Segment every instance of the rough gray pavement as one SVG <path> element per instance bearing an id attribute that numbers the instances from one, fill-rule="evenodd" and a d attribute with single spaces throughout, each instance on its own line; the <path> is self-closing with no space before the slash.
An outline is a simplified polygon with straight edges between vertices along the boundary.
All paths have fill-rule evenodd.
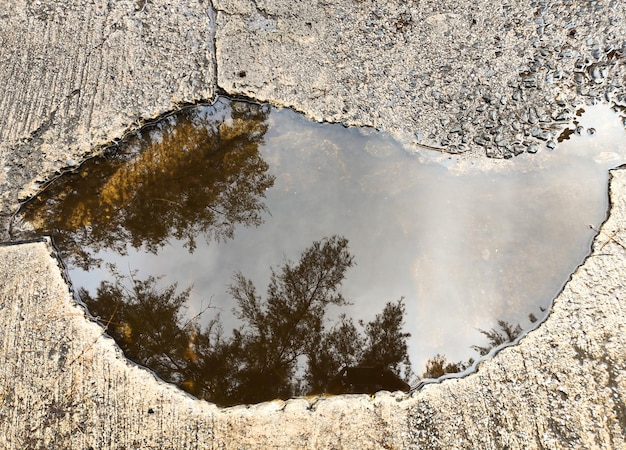
<path id="1" fill-rule="evenodd" d="M 0 211 L 3 227 L 21 199 L 66 167 L 73 166 L 136 127 L 184 104 L 211 99 L 218 89 L 296 108 L 315 119 L 373 126 L 392 133 L 417 152 L 428 146 L 447 152 L 463 152 L 463 158 L 506 157 L 519 152 L 547 151 L 562 126 L 585 101 L 601 99 L 624 103 L 626 40 L 626 5 L 620 1 L 599 0 L 431 2 L 307 1 L 215 1 L 216 15 L 203 0 L 53 1 L 0 0 Z M 191 398 L 124 359 L 115 345 L 75 302 L 48 242 L 0 246 L 0 448 L 626 448 L 626 312 L 624 306 L 626 263 L 626 170 L 615 170 L 611 182 L 611 213 L 595 242 L 593 252 L 558 296 L 547 321 L 516 344 L 480 364 L 476 374 L 427 386 L 410 397 L 387 394 L 300 399 L 224 409 Z"/>
<path id="2" fill-rule="evenodd" d="M 472 153 L 506 158 L 520 153 L 555 147 L 559 133 L 585 100 L 610 100 L 626 105 L 626 51 L 625 2 L 616 0 L 502 1 L 427 0 L 416 2 L 397 0 L 327 1 L 259 0 L 253 2 L 237 0 L 216 0 L 217 24 L 216 44 L 218 84 L 225 90 L 293 107 L 318 120 L 370 126 L 392 133 L 414 151 L 426 146 L 448 153 Z"/>

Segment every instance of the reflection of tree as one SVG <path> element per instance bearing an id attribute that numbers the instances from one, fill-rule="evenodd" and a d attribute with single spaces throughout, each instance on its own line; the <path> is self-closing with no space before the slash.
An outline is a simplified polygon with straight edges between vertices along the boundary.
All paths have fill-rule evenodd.
<path id="1" fill-rule="evenodd" d="M 315 351 L 310 351 L 308 355 L 308 363 L 305 376 L 307 385 L 312 392 L 320 393 L 326 389 L 329 375 L 338 373 L 342 368 L 359 365 L 363 351 L 363 338 L 351 319 L 341 314 L 338 323 L 325 333 L 316 336 L 316 341 L 311 344 Z"/>
<path id="2" fill-rule="evenodd" d="M 488 342 L 486 346 L 472 345 L 471 348 L 478 352 L 480 356 L 485 356 L 493 349 L 503 344 L 515 341 L 521 335 L 523 331 L 522 327 L 519 323 L 515 325 L 503 320 L 497 320 L 498 328 L 492 328 L 488 330 L 479 329 L 478 331 L 486 337 Z M 460 372 L 468 368 L 474 363 L 473 357 L 467 361 L 451 362 L 446 359 L 445 355 L 438 354 L 431 358 L 427 362 L 426 369 L 422 376 L 424 378 L 438 378 L 446 374 Z M 531 313 L 528 317 L 530 322 L 534 324 L 537 320 L 535 315 Z M 544 312 L 544 308 L 539 309 Z"/>
<path id="3" fill-rule="evenodd" d="M 265 207 L 261 200 L 275 179 L 267 173 L 268 167 L 257 150 L 268 127 L 266 121 L 269 110 L 258 105 L 232 102 L 231 117 L 220 120 L 211 117 L 206 110 L 192 109 L 163 120 L 153 127 L 139 132 L 125 147 L 127 151 L 88 161 L 76 173 L 62 177 L 39 198 L 28 203 L 24 210 L 24 218 L 41 231 L 54 235 L 60 247 L 70 254 L 87 270 L 92 262 L 88 250 L 113 249 L 123 254 L 128 243 L 136 248 L 143 245 L 153 253 L 170 238 L 182 239 L 191 251 L 195 246 L 195 237 L 201 233 L 208 239 L 232 238 L 236 223 L 259 225 Z"/>
<path id="4" fill-rule="evenodd" d="M 505 343 L 512 342 L 522 333 L 522 328 L 520 324 L 515 325 L 515 326 L 503 320 L 498 320 L 499 330 L 494 328 L 487 330 L 478 330 L 487 337 L 489 344 L 486 346 L 473 345 L 471 348 L 477 351 L 481 357 L 489 353 L 492 349 Z"/>
<path id="5" fill-rule="evenodd" d="M 188 297 L 189 290 L 176 294 L 176 283 L 161 290 L 157 287 L 157 279 L 151 276 L 142 281 L 131 277 L 127 280 L 118 275 L 115 283 L 103 281 L 97 291 L 95 297 L 91 297 L 86 290 L 81 289 L 79 293 L 94 315 L 99 316 L 107 325 L 107 331 L 124 350 L 128 358 L 146 365 L 151 368 L 165 379 L 178 382 L 177 375 L 186 365 L 191 334 L 191 330 L 180 326 L 183 316 L 184 304 Z M 130 287 L 123 282 L 130 280 Z"/>
<path id="6" fill-rule="evenodd" d="M 455 363 L 447 361 L 446 357 L 442 354 L 438 354 L 428 360 L 426 366 L 426 371 L 422 374 L 423 378 L 438 378 L 446 374 L 452 373 L 456 373 L 460 372 L 465 369 L 464 363 L 460 362 Z"/>
<path id="7" fill-rule="evenodd" d="M 405 381 L 409 381 L 413 374 L 408 354 L 407 341 L 411 334 L 402 332 L 406 312 L 404 303 L 401 299 L 396 302 L 388 302 L 381 313 L 376 316 L 373 321 L 366 324 L 359 320 L 360 325 L 364 330 L 364 337 L 357 329 L 352 320 L 344 315 L 340 316 L 340 321 L 329 331 L 318 336 L 314 349 L 307 354 L 308 360 L 307 371 L 305 377 L 308 389 L 312 392 L 321 393 L 327 389 L 330 374 L 337 373 L 344 367 L 363 366 L 379 366 L 391 369 L 395 374 L 399 374 Z"/>
<path id="8" fill-rule="evenodd" d="M 402 327 L 404 323 L 405 306 L 401 298 L 397 303 L 388 302 L 385 307 L 382 314 L 377 315 L 375 319 L 364 326 L 365 330 L 366 341 L 365 350 L 361 359 L 361 364 L 366 365 L 373 365 L 382 364 L 393 369 L 397 372 L 404 371 L 407 381 L 411 374 L 411 366 L 408 357 L 408 352 L 407 339 L 411 336 L 410 333 L 402 333 Z"/>
<path id="9" fill-rule="evenodd" d="M 367 324 L 359 323 L 364 332 L 359 331 L 351 319 L 343 316 L 327 331 L 325 327 L 325 316 L 328 305 L 346 305 L 340 289 L 346 270 L 354 264 L 345 238 L 333 237 L 313 243 L 301 256 L 299 262 L 286 261 L 279 271 L 272 271 L 266 298 L 262 300 L 251 281 L 237 273 L 230 291 L 237 303 L 236 313 L 244 323 L 229 337 L 224 337 L 218 316 L 203 331 L 192 321 L 182 326 L 182 313 L 189 291 L 176 294 L 176 285 L 157 289 L 157 279 L 153 277 L 140 281 L 130 277 L 131 287 L 125 287 L 129 280 L 118 275 L 115 283 L 102 282 L 94 298 L 84 291 L 80 294 L 95 315 L 99 315 L 128 357 L 151 368 L 164 379 L 175 382 L 192 394 L 223 405 L 257 402 L 312 392 L 325 392 L 329 381 L 345 366 L 366 365 L 388 367 L 408 379 L 411 373 L 406 341 L 410 334 L 401 332 L 405 310 L 402 300 L 388 303 L 383 311 Z"/>
<path id="10" fill-rule="evenodd" d="M 353 265 L 353 259 L 348 251 L 346 238 L 334 238 L 316 242 L 302 254 L 299 263 L 285 262 L 279 273 L 272 272 L 266 300 L 262 300 L 256 293 L 254 285 L 239 272 L 235 277 L 235 281 L 230 290 L 238 305 L 237 313 L 245 325 L 235 333 L 234 342 L 244 350 L 244 358 L 237 376 L 241 378 L 240 386 L 242 390 L 238 396 L 246 402 L 255 402 L 267 399 L 268 393 L 272 398 L 290 396 L 295 388 L 288 383 L 294 378 L 297 360 L 311 351 L 310 343 L 322 333 L 326 308 L 332 304 L 339 306 L 347 304 L 339 290 L 347 269 Z M 256 387 L 260 384 L 265 387 L 260 393 Z"/>

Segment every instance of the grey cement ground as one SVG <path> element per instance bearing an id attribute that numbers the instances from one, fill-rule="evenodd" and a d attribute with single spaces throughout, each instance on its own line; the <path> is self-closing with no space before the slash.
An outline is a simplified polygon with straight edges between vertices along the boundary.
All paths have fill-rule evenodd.
<path id="1" fill-rule="evenodd" d="M 369 0 L 334 2 L 217 0 L 217 65 L 218 85 L 227 90 L 301 109 L 313 119 L 372 126 L 389 132 L 404 141 L 410 150 L 418 150 L 421 144 L 452 153 L 467 152 L 504 158 L 553 146 L 562 126 L 573 117 L 576 107 L 587 99 L 598 98 L 626 102 L 624 2 L 567 0 L 553 1 L 489 1 L 427 0 L 423 1 Z"/>
<path id="2" fill-rule="evenodd" d="M 624 2 L 575 0 L 504 2 L 386 2 L 215 1 L 216 14 L 204 1 L 50 1 L 0 0 L 0 212 L 4 230 L 20 199 L 29 196 L 45 181 L 144 122 L 186 103 L 211 99 L 218 88 L 295 108 L 316 119 L 374 126 L 400 137 L 410 150 L 424 152 L 426 145 L 474 159 L 546 150 L 575 108 L 593 98 L 624 101 L 626 41 L 626 12 Z M 73 300 L 48 242 L 0 246 L 0 448 L 626 448 L 626 340 L 623 279 L 626 273 L 626 172 L 617 169 L 611 178 L 611 213 L 595 243 L 593 253 L 576 272 L 554 304 L 548 320 L 518 343 L 481 364 L 474 375 L 427 386 L 410 397 L 387 394 L 296 400 L 223 410 L 193 399 L 125 360 L 115 345 Z"/>

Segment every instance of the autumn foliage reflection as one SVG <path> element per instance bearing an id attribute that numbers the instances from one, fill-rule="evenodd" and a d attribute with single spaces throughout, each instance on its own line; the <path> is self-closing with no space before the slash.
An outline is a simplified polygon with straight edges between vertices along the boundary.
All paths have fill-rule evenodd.
<path id="1" fill-rule="evenodd" d="M 175 285 L 158 289 L 158 279 L 151 277 L 144 281 L 118 275 L 115 282 L 102 282 L 94 297 L 82 289 L 81 296 L 92 312 L 97 315 L 129 358 L 152 369 L 164 379 L 178 384 L 190 393 L 221 405 L 252 403 L 304 394 L 327 392 L 329 382 L 344 366 L 365 365 L 387 367 L 407 381 L 412 374 L 408 357 L 407 340 L 411 334 L 402 331 L 405 309 L 402 300 L 390 302 L 372 322 L 355 324 L 345 316 L 329 328 L 326 312 L 330 305 L 341 306 L 347 304 L 340 291 L 346 272 L 354 263 L 345 238 L 335 236 L 314 243 L 304 251 L 298 262 L 287 261 L 277 270 L 273 270 L 265 297 L 261 297 L 250 280 L 240 273 L 236 274 L 230 291 L 236 303 L 235 311 L 243 324 L 226 337 L 217 315 L 202 330 L 196 321 L 183 321 L 187 291 L 178 292 Z"/>
<path id="2" fill-rule="evenodd" d="M 111 152 L 104 158 L 95 158 L 87 162 L 75 173 L 64 177 L 49 187 L 44 199 L 35 199 L 23 207 L 23 219 L 31 223 L 38 232 L 53 235 L 59 246 L 67 252 L 72 262 L 86 270 L 96 262 L 90 255 L 102 249 L 114 250 L 124 255 L 128 244 L 137 249 L 142 246 L 153 254 L 171 238 L 182 240 L 190 251 L 194 249 L 197 236 L 204 236 L 207 240 L 232 238 L 236 224 L 252 226 L 261 224 L 266 189 L 274 185 L 274 177 L 268 174 L 268 166 L 259 153 L 259 146 L 268 127 L 269 107 L 232 101 L 225 115 L 217 118 L 216 108 L 190 109 L 165 119 L 137 133 L 124 147 L 124 152 Z"/>

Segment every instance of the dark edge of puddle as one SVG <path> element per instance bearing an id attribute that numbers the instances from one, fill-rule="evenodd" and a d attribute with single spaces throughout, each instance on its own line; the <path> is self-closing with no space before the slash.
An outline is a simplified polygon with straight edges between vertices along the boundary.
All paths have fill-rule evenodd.
<path id="1" fill-rule="evenodd" d="M 43 236 L 41 237 L 29 239 L 19 240 L 12 241 L 14 240 L 0 242 L 0 247 L 5 247 L 21 245 L 29 244 L 34 243 L 42 243 L 49 242 L 49 238 L 47 236 Z"/>

